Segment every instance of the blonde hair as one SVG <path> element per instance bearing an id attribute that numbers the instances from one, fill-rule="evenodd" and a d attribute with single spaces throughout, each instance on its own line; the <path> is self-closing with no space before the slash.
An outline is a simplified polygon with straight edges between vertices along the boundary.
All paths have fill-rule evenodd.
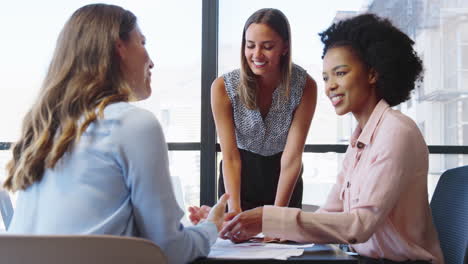
<path id="1" fill-rule="evenodd" d="M 291 32 L 289 23 L 285 15 L 280 10 L 271 8 L 265 8 L 257 11 L 250 16 L 245 23 L 242 35 L 241 54 L 240 83 L 239 82 L 238 92 L 241 102 L 249 109 L 257 109 L 257 95 L 258 85 L 255 75 L 250 68 L 244 54 L 244 51 L 246 43 L 246 31 L 251 24 L 265 24 L 275 31 L 281 37 L 288 49 L 287 53 L 281 57 L 280 66 L 281 77 L 280 86 L 281 95 L 285 98 L 288 98 L 290 93 L 290 82 L 292 66 L 291 55 Z"/>
<path id="2" fill-rule="evenodd" d="M 23 120 L 21 136 L 13 148 L 13 158 L 7 165 L 7 177 L 4 183 L 4 187 L 9 190 L 14 191 L 27 188 L 35 182 L 40 181 L 46 168 L 53 168 L 64 153 L 70 150 L 90 124 L 103 114 L 104 108 L 111 103 L 131 100 L 132 93 L 121 72 L 119 58 L 116 53 L 115 46 L 117 40 L 128 41 L 130 32 L 136 27 L 136 17 L 129 11 L 117 6 L 102 4 L 94 4 L 85 6 L 77 10 L 66 23 L 59 36 L 54 54 L 37 99 Z M 83 117 L 83 122 L 78 122 Z"/>

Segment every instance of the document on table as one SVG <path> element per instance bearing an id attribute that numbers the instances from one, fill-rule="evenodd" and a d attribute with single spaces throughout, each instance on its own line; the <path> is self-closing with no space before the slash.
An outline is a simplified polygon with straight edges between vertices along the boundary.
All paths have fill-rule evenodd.
<path id="1" fill-rule="evenodd" d="M 233 243 L 229 240 L 225 240 L 218 238 L 215 244 L 211 248 L 211 250 L 208 256 L 210 258 L 237 259 L 276 259 L 285 260 L 290 257 L 295 256 L 299 256 L 303 254 L 304 248 L 311 247 L 315 244 L 291 244 L 273 243 L 251 242 L 241 243 L 237 244 Z"/>

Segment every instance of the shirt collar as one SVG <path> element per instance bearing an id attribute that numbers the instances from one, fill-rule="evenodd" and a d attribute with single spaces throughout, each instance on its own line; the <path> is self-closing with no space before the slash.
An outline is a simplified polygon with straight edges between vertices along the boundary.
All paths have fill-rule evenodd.
<path id="1" fill-rule="evenodd" d="M 377 126 L 383 115 L 390 107 L 388 103 L 383 99 L 381 99 L 376 106 L 373 111 L 364 128 L 365 129 L 361 129 L 358 125 L 354 131 L 351 140 L 351 144 L 353 148 L 358 144 L 358 148 L 362 148 L 366 145 L 369 144 Z"/>

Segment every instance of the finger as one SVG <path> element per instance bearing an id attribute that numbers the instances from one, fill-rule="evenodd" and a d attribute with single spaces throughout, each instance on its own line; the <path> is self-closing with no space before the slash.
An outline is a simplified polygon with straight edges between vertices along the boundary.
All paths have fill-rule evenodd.
<path id="1" fill-rule="evenodd" d="M 225 221 L 229 221 L 233 219 L 238 213 L 236 212 L 230 212 L 226 214 L 224 219 Z"/>
<path id="2" fill-rule="evenodd" d="M 229 194 L 225 193 L 226 194 L 223 194 L 218 202 L 218 204 L 221 204 L 225 206 L 227 203 L 229 199 Z"/>
<path id="3" fill-rule="evenodd" d="M 240 243 L 243 241 L 238 238 L 234 236 L 233 236 L 230 238 L 231 242 L 238 244 L 236 243 Z"/>
<path id="4" fill-rule="evenodd" d="M 250 237 L 250 235 L 246 233 L 240 231 L 241 229 L 238 224 L 231 232 L 231 236 L 230 240 L 235 243 L 239 243 L 247 241 Z"/>
<path id="5" fill-rule="evenodd" d="M 208 208 L 203 208 L 199 211 L 199 215 L 205 218 L 208 216 L 212 208 L 210 207 L 206 207 Z"/>
<path id="6" fill-rule="evenodd" d="M 220 238 L 225 239 L 230 239 L 230 233 L 228 232 L 223 234 L 220 233 L 219 236 Z"/>
<path id="7" fill-rule="evenodd" d="M 231 240 L 233 243 L 242 243 L 248 240 L 248 239 L 241 238 L 236 236 L 233 236 Z"/>
<path id="8" fill-rule="evenodd" d="M 240 239 L 244 240 L 245 241 L 249 240 L 255 235 L 253 234 L 252 233 L 248 231 L 245 231 L 241 233 Z"/>
<path id="9" fill-rule="evenodd" d="M 240 238 L 242 234 L 241 230 L 242 231 L 243 231 L 240 224 L 236 224 L 230 231 L 231 234 L 237 238 Z"/>
<path id="10" fill-rule="evenodd" d="M 197 224 L 200 220 L 199 216 L 195 213 L 194 212 L 190 212 L 189 217 L 189 218 L 192 223 L 193 224 Z"/>
<path id="11" fill-rule="evenodd" d="M 228 235 L 227 235 L 236 224 L 236 219 L 235 219 L 230 222 L 229 222 L 224 226 L 220 232 L 220 236 L 224 237 L 225 236 L 230 236 Z"/>
<path id="12" fill-rule="evenodd" d="M 211 207 L 206 205 L 202 205 L 200 209 L 199 207 L 200 210 L 205 211 L 210 211 L 211 209 Z"/>
<path id="13" fill-rule="evenodd" d="M 227 226 L 224 226 L 220 232 L 219 231 L 219 236 L 224 239 L 229 239 L 229 228 L 228 230 Z"/>
<path id="14" fill-rule="evenodd" d="M 191 215 L 189 215 L 189 219 L 191 222 L 191 223 L 195 225 L 199 223 L 198 222 L 201 220 L 199 218 Z"/>
<path id="15" fill-rule="evenodd" d="M 196 214 L 198 210 L 195 208 L 191 206 L 192 207 L 188 207 L 188 211 L 192 214 Z"/>
<path id="16" fill-rule="evenodd" d="M 217 203 L 213 208 L 212 210 L 214 210 L 216 214 L 220 215 L 221 217 L 224 216 L 224 211 L 226 207 L 228 199 L 229 199 L 229 195 L 227 194 L 223 194 L 220 199 L 219 199 Z"/>
<path id="17" fill-rule="evenodd" d="M 197 212 L 201 210 L 201 208 L 197 206 L 191 206 L 190 205 L 189 210 L 193 210 L 191 211 Z"/>
<path id="18" fill-rule="evenodd" d="M 239 239 L 239 235 L 240 235 L 242 229 L 240 223 L 234 223 L 229 227 L 228 231 L 223 234 L 226 237 L 232 240 L 233 238 L 234 237 L 236 238 L 233 240 Z"/>

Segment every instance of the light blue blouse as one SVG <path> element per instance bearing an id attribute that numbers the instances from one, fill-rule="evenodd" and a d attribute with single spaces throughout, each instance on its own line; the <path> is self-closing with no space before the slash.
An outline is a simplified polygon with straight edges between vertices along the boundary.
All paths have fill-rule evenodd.
<path id="1" fill-rule="evenodd" d="M 121 102 L 110 105 L 104 110 L 104 118 L 92 123 L 72 150 L 64 155 L 53 169 L 46 169 L 41 181 L 35 183 L 24 191 L 19 191 L 15 211 L 8 232 L 18 234 L 105 234 L 127 236 L 134 236 L 150 239 L 162 248 L 171 263 L 185 263 L 201 256 L 206 256 L 217 237 L 217 229 L 213 223 L 207 222 L 191 227 L 185 227 L 180 223 L 183 213 L 176 201 L 171 184 L 169 171 L 167 146 L 160 124 L 153 114 L 128 103 Z"/>

